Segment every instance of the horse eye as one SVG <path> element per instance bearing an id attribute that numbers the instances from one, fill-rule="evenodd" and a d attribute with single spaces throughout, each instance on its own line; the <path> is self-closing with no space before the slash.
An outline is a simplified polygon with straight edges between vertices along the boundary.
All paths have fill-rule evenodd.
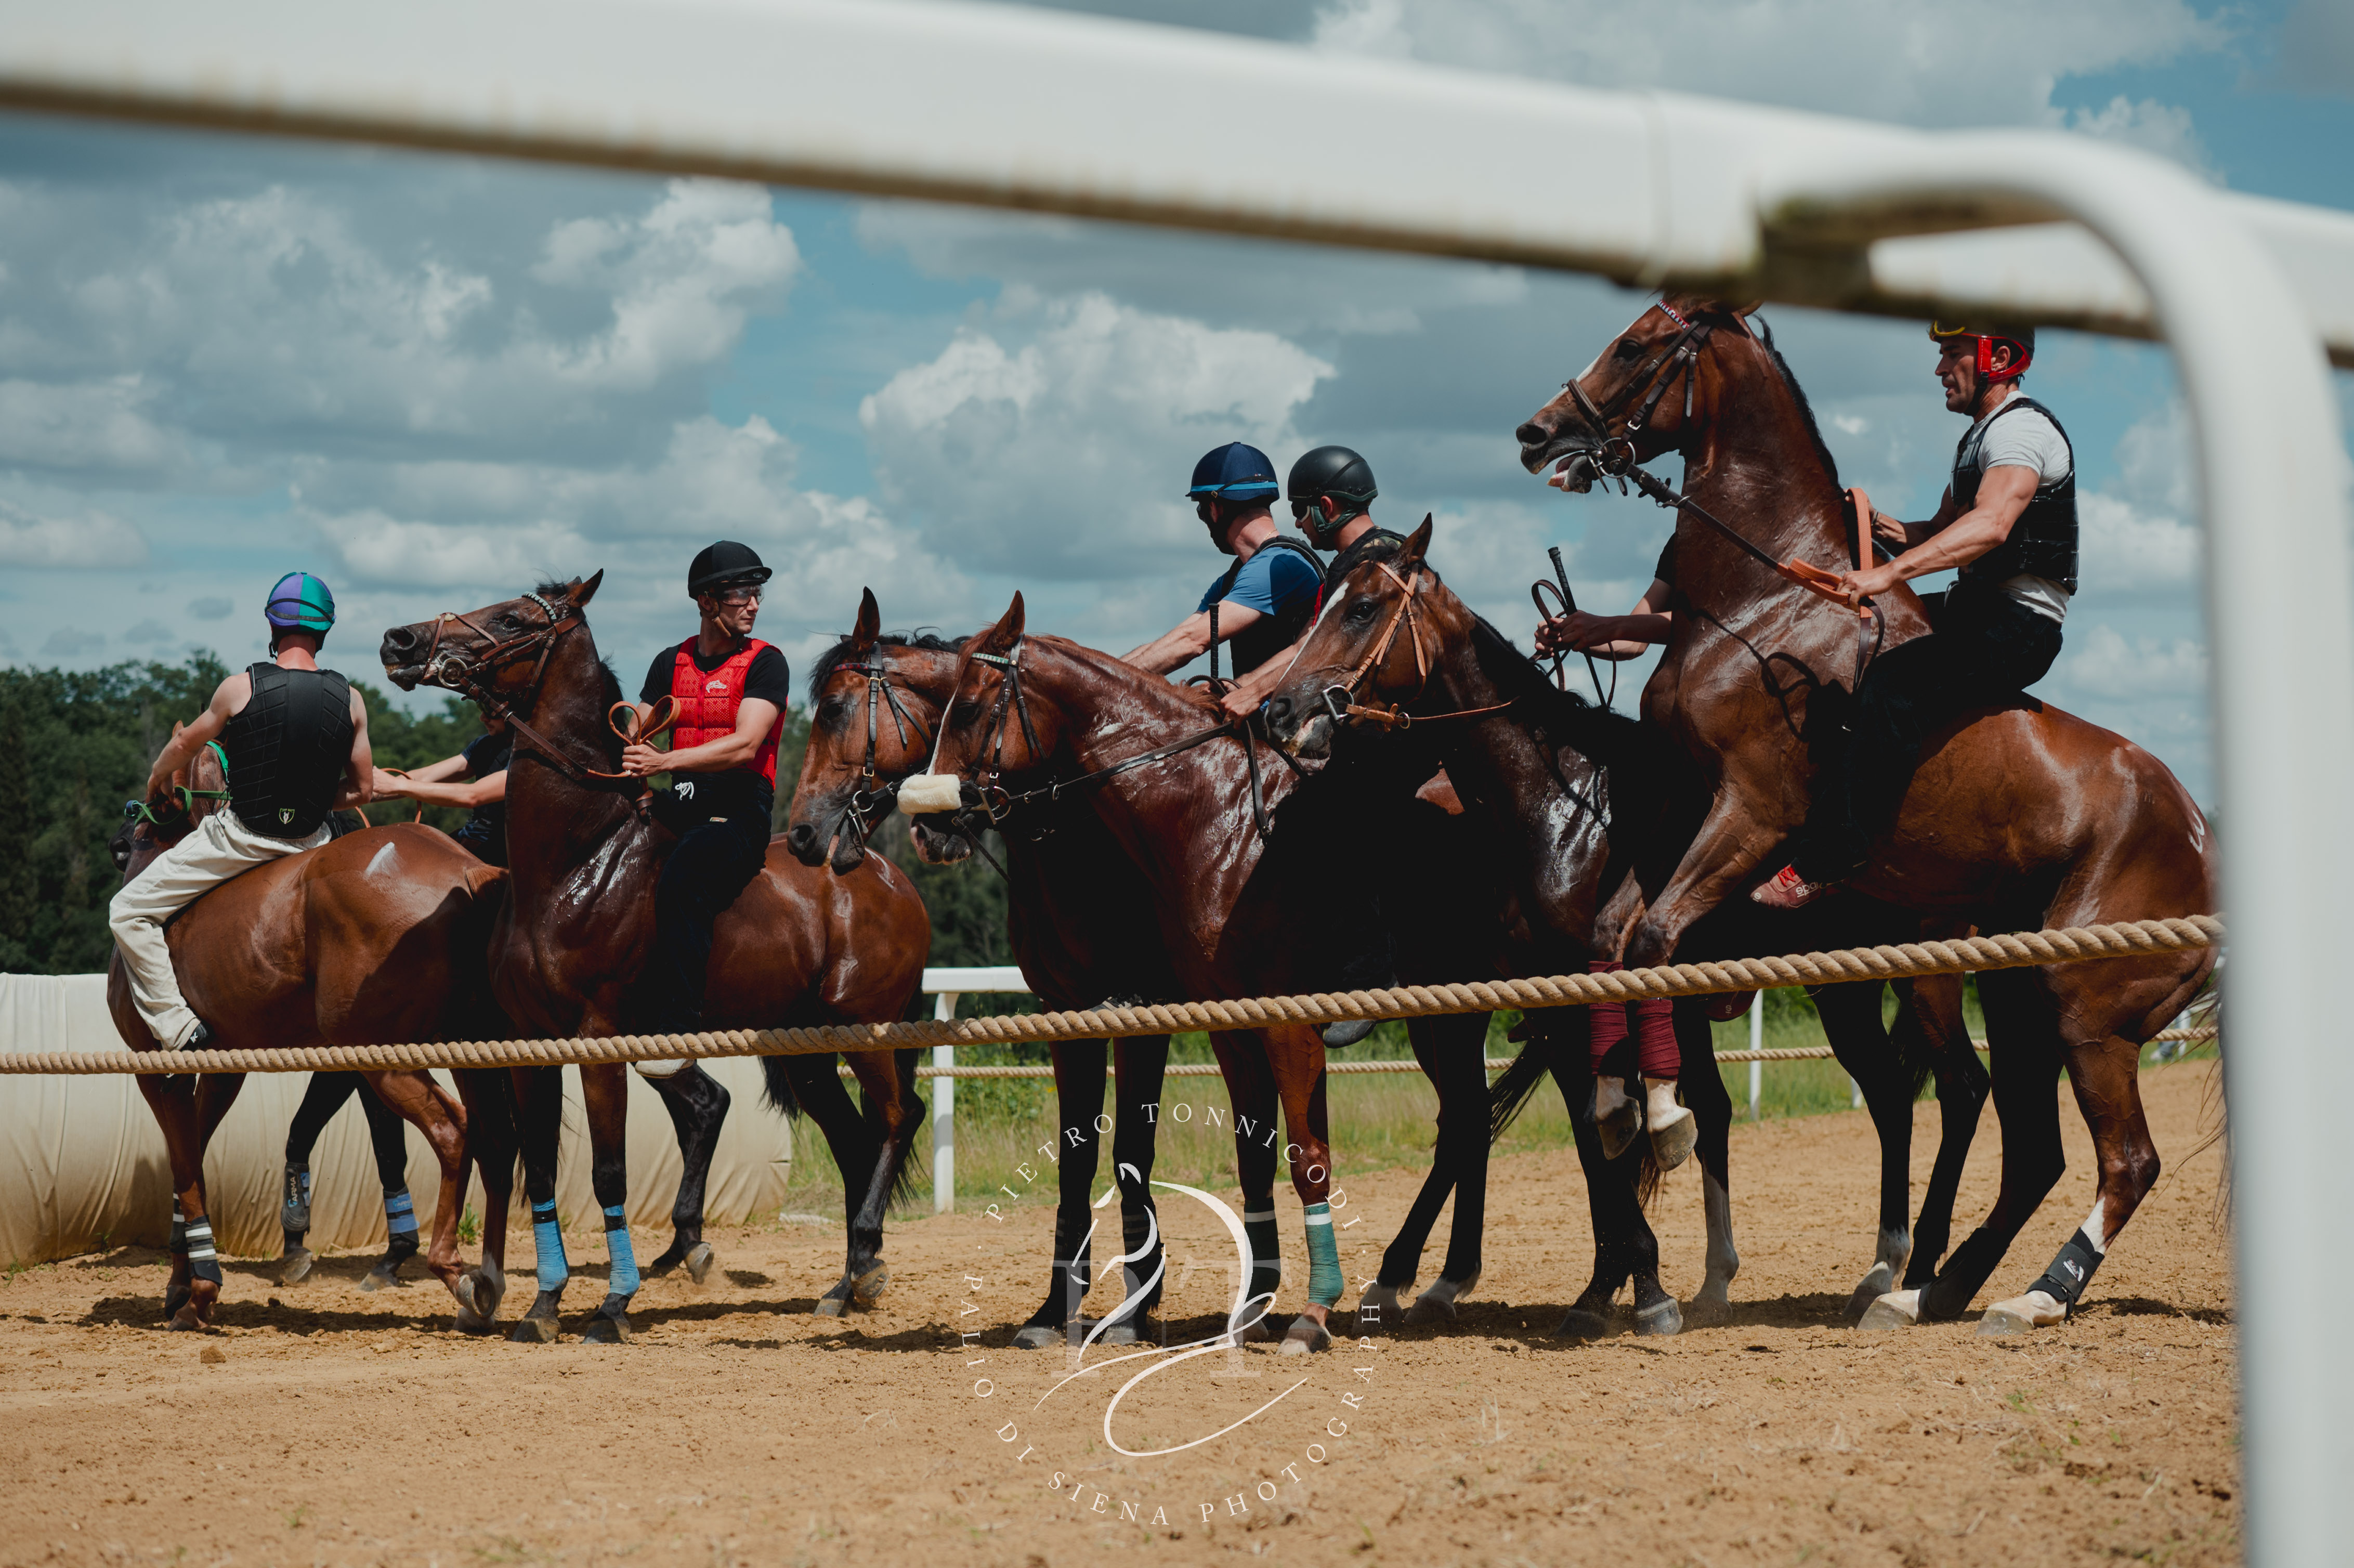
<path id="1" fill-rule="evenodd" d="M 955 704 L 951 710 L 950 717 L 953 724 L 959 726 L 969 726 L 978 721 L 980 715 L 980 705 L 977 700 L 963 700 Z"/>
<path id="2" fill-rule="evenodd" d="M 1623 361 L 1638 357 L 1642 352 L 1642 345 L 1639 341 L 1630 337 L 1622 340 L 1617 346 L 1616 353 L 1617 358 Z"/>
<path id="3" fill-rule="evenodd" d="M 1350 621 L 1360 622 L 1370 620 L 1375 612 L 1375 603 L 1371 598 L 1361 598 L 1352 603 L 1346 613 Z"/>
<path id="4" fill-rule="evenodd" d="M 832 696 L 824 700 L 819 710 L 821 718 L 829 723 L 838 722 L 842 717 L 845 710 L 844 701 L 839 696 Z"/>

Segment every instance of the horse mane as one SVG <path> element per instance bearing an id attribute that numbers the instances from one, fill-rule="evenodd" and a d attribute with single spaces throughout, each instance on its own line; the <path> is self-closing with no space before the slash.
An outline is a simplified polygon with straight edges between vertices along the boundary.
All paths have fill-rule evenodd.
<path id="1" fill-rule="evenodd" d="M 1787 361 L 1775 344 L 1770 326 L 1761 315 L 1751 318 L 1758 342 L 1792 396 L 1807 432 L 1834 486 L 1840 482 L 1837 461 L 1825 441 L 1809 399 Z"/>
<path id="2" fill-rule="evenodd" d="M 852 637 L 844 637 L 817 659 L 811 671 L 808 681 L 809 698 L 813 705 L 830 678 L 850 657 L 857 645 Z M 964 640 L 950 640 L 934 632 L 919 629 L 909 632 L 879 634 L 874 641 L 878 645 L 912 649 L 919 651 L 953 653 L 959 652 Z"/>

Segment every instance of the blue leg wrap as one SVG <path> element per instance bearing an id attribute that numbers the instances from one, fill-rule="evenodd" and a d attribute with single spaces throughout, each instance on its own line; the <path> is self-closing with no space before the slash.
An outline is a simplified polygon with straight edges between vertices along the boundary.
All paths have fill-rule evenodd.
<path id="1" fill-rule="evenodd" d="M 556 1203 L 551 1200 L 544 1203 L 533 1202 L 532 1210 L 538 1286 L 544 1291 L 562 1291 L 568 1279 L 568 1267 L 566 1260 L 562 1237 L 556 1215 Z"/>
<path id="2" fill-rule="evenodd" d="M 626 1298 L 634 1296 L 642 1283 L 635 1259 L 623 1207 L 616 1205 L 603 1209 L 610 1261 L 610 1292 Z"/>
<path id="3" fill-rule="evenodd" d="M 1309 1298 L 1311 1304 L 1331 1308 L 1337 1305 L 1344 1290 L 1344 1277 L 1341 1267 L 1329 1203 L 1319 1202 L 1307 1205 L 1305 1212 L 1307 1250 L 1310 1261 Z"/>
<path id="4" fill-rule="evenodd" d="M 407 1235 L 414 1239 L 419 1232 L 410 1192 L 403 1186 L 389 1190 L 385 1194 L 384 1202 L 387 1222 L 388 1234 L 392 1237 Z"/>

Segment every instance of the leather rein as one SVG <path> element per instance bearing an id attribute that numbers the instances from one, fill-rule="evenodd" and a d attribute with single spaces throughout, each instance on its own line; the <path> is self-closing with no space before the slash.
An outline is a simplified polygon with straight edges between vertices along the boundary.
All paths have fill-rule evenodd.
<path id="1" fill-rule="evenodd" d="M 1325 711 L 1339 725 L 1359 720 L 1405 731 L 1417 722 L 1426 723 L 1498 712 L 1514 705 L 1510 702 L 1417 717 L 1405 709 L 1427 686 L 1432 671 L 1415 600 L 1427 568 L 1419 567 L 1403 578 L 1384 561 L 1370 563 L 1401 590 L 1396 607 L 1378 639 L 1343 681 L 1327 686 L 1320 697 Z M 1407 631 L 1415 652 L 1418 679 L 1416 694 L 1385 708 L 1358 702 L 1363 683 L 1388 658 L 1402 628 Z"/>

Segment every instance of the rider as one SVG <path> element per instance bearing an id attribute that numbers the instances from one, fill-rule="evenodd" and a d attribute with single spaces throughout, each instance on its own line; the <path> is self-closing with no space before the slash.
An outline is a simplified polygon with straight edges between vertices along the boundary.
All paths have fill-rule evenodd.
<path id="1" fill-rule="evenodd" d="M 657 885 L 655 936 L 641 991 L 642 1024 L 650 1033 L 687 1033 L 700 1029 L 713 924 L 762 870 L 770 834 L 778 747 L 790 699 L 790 672 L 781 651 L 750 636 L 770 572 L 748 545 L 720 540 L 698 553 L 690 567 L 688 587 L 702 617 L 698 634 L 654 656 L 636 705 L 641 734 L 664 696 L 675 700 L 677 719 L 667 753 L 640 740 L 625 747 L 621 766 L 630 776 L 673 775 L 672 803 L 663 815 L 681 827 L 681 838 L 665 861 Z"/>
<path id="2" fill-rule="evenodd" d="M 1947 408 L 1973 420 L 1956 449 L 1950 486 L 1935 517 L 1917 524 L 1875 516 L 1874 535 L 1900 552 L 1893 561 L 1841 574 L 1841 587 L 1851 606 L 1925 574 L 1957 567 L 1960 574 L 1946 594 L 1923 596 L 1933 630 L 1875 658 L 1859 685 L 1849 742 L 1824 760 L 1791 862 L 1752 892 L 1755 902 L 1787 910 L 1809 904 L 1863 867 L 1872 842 L 1896 814 L 1929 732 L 1973 705 L 2004 703 L 2047 673 L 2061 649 L 2063 615 L 2078 582 L 2078 529 L 2073 454 L 2067 435 L 2049 410 L 2018 389 L 2034 352 L 2034 332 L 1975 323 L 1931 326 Z"/>
<path id="3" fill-rule="evenodd" d="M 217 743 L 225 764 L 230 806 L 208 815 L 114 895 L 109 923 L 123 960 L 134 1004 L 164 1049 L 202 1049 L 212 1042 L 212 1029 L 189 1010 L 180 991 L 163 929 L 169 917 L 217 884 L 252 866 L 330 842 L 329 812 L 369 800 L 372 762 L 364 703 L 341 674 L 319 668 L 314 658 L 334 621 L 334 599 L 323 581 L 296 571 L 280 579 L 265 603 L 272 658 L 226 678 L 201 714 L 164 745 L 152 767 L 143 799 L 149 814 L 167 820 L 183 810 L 171 783 L 207 743 Z"/>
<path id="4" fill-rule="evenodd" d="M 1125 654 L 1122 662 L 1165 676 L 1207 651 L 1214 676 L 1218 642 L 1230 641 L 1237 678 L 1263 666 L 1300 639 L 1310 621 L 1322 579 L 1322 562 L 1305 544 L 1278 531 L 1269 505 L 1279 492 L 1267 454 L 1242 442 L 1232 442 L 1206 453 L 1195 466 L 1189 493 L 1217 549 L 1237 558 L 1204 592 L 1195 613 L 1161 637 Z"/>
<path id="5" fill-rule="evenodd" d="M 1338 552 L 1331 565 L 1322 569 L 1316 598 L 1299 635 L 1288 647 L 1267 658 L 1220 699 L 1227 715 L 1240 718 L 1254 713 L 1280 683 L 1306 640 L 1323 592 L 1355 563 L 1350 548 L 1367 537 L 1403 542 L 1401 536 L 1374 524 L 1369 507 L 1379 493 L 1371 467 L 1360 454 L 1344 446 L 1328 445 L 1310 450 L 1294 462 L 1287 480 L 1286 492 L 1293 515 L 1317 550 Z"/>
<path id="6" fill-rule="evenodd" d="M 503 866 L 507 863 L 504 803 L 507 768 L 514 741 L 504 716 L 485 715 L 485 733 L 470 741 L 458 755 L 402 774 L 374 769 L 372 790 L 374 799 L 408 798 L 422 804 L 466 809 L 472 814 L 451 837 L 487 864 Z"/>

